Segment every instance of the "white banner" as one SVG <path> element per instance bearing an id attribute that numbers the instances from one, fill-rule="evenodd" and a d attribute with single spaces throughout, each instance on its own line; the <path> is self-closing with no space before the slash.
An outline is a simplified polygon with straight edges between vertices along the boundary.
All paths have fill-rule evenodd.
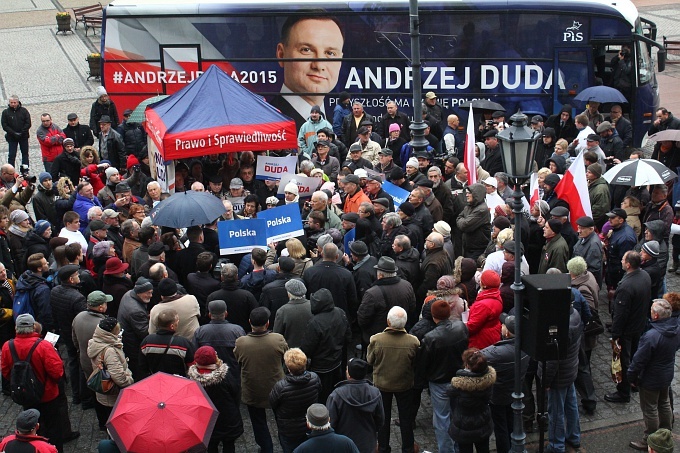
<path id="1" fill-rule="evenodd" d="M 280 180 L 283 175 L 287 173 L 296 173 L 297 156 L 292 156 L 281 157 L 269 156 L 258 156 L 257 160 L 256 179 L 265 180 Z"/>
<path id="2" fill-rule="evenodd" d="M 323 181 L 321 178 L 317 178 L 302 176 L 294 174 L 285 174 L 281 179 L 278 190 L 278 194 L 281 195 L 285 193 L 285 186 L 293 180 L 297 184 L 300 198 L 311 197 L 312 193 L 316 190 Z"/>

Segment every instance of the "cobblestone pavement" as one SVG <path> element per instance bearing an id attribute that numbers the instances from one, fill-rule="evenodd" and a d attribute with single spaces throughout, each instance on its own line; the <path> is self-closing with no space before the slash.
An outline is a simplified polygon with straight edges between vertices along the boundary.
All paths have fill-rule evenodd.
<path id="1" fill-rule="evenodd" d="M 33 121 L 30 158 L 32 172 L 36 173 L 42 170 L 38 144 L 34 136 L 41 112 L 51 113 L 55 124 L 65 127 L 67 113 L 77 112 L 84 124 L 88 123 L 90 107 L 95 98 L 95 89 L 100 83 L 94 79 L 87 80 L 86 54 L 99 50 L 99 35 L 85 37 L 81 26 L 74 34 L 57 35 L 54 14 L 72 7 L 92 4 L 93 0 L 31 0 L 1 0 L 0 5 L 0 99 L 3 105 L 10 94 L 17 94 L 31 113 Z M 625 451 L 628 441 L 640 436 L 642 429 L 638 397 L 634 394 L 630 404 L 618 405 L 605 402 L 602 396 L 613 389 L 609 369 L 611 354 L 606 336 L 602 335 L 592 356 L 593 376 L 599 401 L 595 415 L 580 414 L 584 451 L 611 452 Z M 66 452 L 96 452 L 96 444 L 106 435 L 98 430 L 93 410 L 83 412 L 78 405 L 71 405 L 70 416 L 73 427 L 81 432 L 81 438 L 66 445 Z M 680 9 L 676 4 L 660 5 L 647 0 L 640 11 L 659 26 L 659 36 L 665 35 L 672 39 L 680 39 Z M 415 437 L 422 450 L 437 451 L 431 420 L 431 407 L 429 397 L 425 391 L 416 424 Z M 680 76 L 680 65 L 669 65 L 666 72 L 660 75 L 662 103 L 672 111 L 680 111 L 680 97 L 675 96 Z M 8 397 L 0 397 L 0 435 L 12 432 L 19 409 Z M 246 431 L 237 444 L 237 452 L 257 452 L 246 410 L 241 408 Z M 399 447 L 399 428 L 392 423 L 391 446 L 396 451 Z M 680 290 L 680 277 L 671 274 L 668 279 L 668 290 Z M 276 437 L 276 425 L 270 412 L 269 421 L 276 452 L 280 451 Z M 528 435 L 529 451 L 534 451 L 538 437 L 536 433 Z M 7 150 L 5 142 L 0 140 L 0 162 L 6 162 Z M 672 386 L 676 395 L 680 390 L 676 380 Z M 607 309 L 602 305 L 600 312 L 606 317 Z"/>

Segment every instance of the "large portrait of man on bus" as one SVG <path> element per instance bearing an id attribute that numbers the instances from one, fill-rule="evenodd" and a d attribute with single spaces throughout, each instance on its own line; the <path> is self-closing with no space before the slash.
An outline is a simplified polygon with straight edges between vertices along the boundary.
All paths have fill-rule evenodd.
<path id="1" fill-rule="evenodd" d="M 339 59 L 343 57 L 344 33 L 337 19 L 327 15 L 310 14 L 289 16 L 282 26 L 280 41 L 276 48 L 276 56 L 283 71 L 284 78 L 280 93 L 269 102 L 284 114 L 294 119 L 299 129 L 309 116 L 311 106 L 319 105 L 325 116 L 324 98 L 326 94 L 333 90 L 337 84 L 342 63 Z M 292 62 L 288 59 L 300 59 Z"/>

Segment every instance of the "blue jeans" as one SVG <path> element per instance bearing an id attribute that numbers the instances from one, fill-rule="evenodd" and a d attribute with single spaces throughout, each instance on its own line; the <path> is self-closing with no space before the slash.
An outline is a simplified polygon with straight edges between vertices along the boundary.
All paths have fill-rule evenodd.
<path id="1" fill-rule="evenodd" d="M 456 453 L 457 451 L 455 444 L 449 435 L 448 430 L 450 423 L 450 400 L 447 394 L 447 388 L 451 385 L 448 383 L 439 383 L 429 382 L 429 386 L 433 415 L 433 424 L 435 431 L 435 436 L 437 441 L 439 453 Z"/>
<path id="2" fill-rule="evenodd" d="M 15 161 L 18 147 L 20 148 L 22 156 L 22 164 L 29 165 L 29 143 L 28 138 L 23 138 L 18 141 L 8 141 L 9 148 L 8 159 L 8 163 L 15 167 Z"/>
<path id="3" fill-rule="evenodd" d="M 578 406 L 574 384 L 572 383 L 569 387 L 557 389 L 551 388 L 548 392 L 549 434 L 549 444 L 552 449 L 557 452 L 566 452 L 565 441 L 568 441 L 571 445 L 580 446 L 580 428 Z"/>

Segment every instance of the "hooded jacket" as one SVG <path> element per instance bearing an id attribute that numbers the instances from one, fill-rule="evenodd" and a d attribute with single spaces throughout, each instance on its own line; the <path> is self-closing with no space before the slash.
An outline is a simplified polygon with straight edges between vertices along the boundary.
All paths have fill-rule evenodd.
<path id="1" fill-rule="evenodd" d="M 477 183 L 469 186 L 468 189 L 472 195 L 472 200 L 463 210 L 456 220 L 456 224 L 463 234 L 463 247 L 464 257 L 476 259 L 483 253 L 490 239 L 491 233 L 491 216 L 485 201 L 486 199 L 486 190 L 482 184 Z"/>
<path id="2" fill-rule="evenodd" d="M 190 367 L 187 373 L 187 377 L 200 383 L 219 412 L 212 434 L 212 439 L 235 439 L 244 433 L 242 418 L 240 412 L 239 390 L 238 378 L 228 366 L 218 359 L 216 370 L 207 370 L 199 369 L 195 364 Z"/>
<path id="3" fill-rule="evenodd" d="M 377 433 L 385 421 L 383 403 L 380 391 L 366 379 L 358 380 L 351 379 L 338 383 L 326 402 L 330 417 L 331 425 L 336 432 L 350 438 L 355 444 L 360 452 L 373 452 L 377 441 Z"/>
<path id="4" fill-rule="evenodd" d="M 592 211 L 592 217 L 596 225 L 603 225 L 607 220 L 606 213 L 609 212 L 611 206 L 611 202 L 609 186 L 603 177 L 601 177 L 591 182 L 588 186 L 588 190 Z"/>
<path id="5" fill-rule="evenodd" d="M 454 441 L 468 444 L 479 441 L 489 437 L 493 431 L 493 426 L 489 404 L 491 398 L 493 386 L 496 381 L 496 372 L 490 365 L 484 373 L 475 373 L 466 369 L 459 370 L 451 380 L 451 389 L 447 392 L 450 399 L 451 413 L 449 434 Z"/>
<path id="6" fill-rule="evenodd" d="M 56 328 L 53 318 L 50 302 L 50 295 L 51 289 L 49 284 L 45 278 L 32 272 L 28 269 L 20 277 L 16 285 L 16 291 L 30 291 L 29 297 L 35 320 L 43 325 L 43 332 L 52 331 Z"/>
<path id="7" fill-rule="evenodd" d="M 662 390 L 669 387 L 674 376 L 675 355 L 680 345 L 680 327 L 677 322 L 677 318 L 672 317 L 650 321 L 650 329 L 642 335 L 639 341 L 638 348 L 627 371 L 630 382 L 649 390 Z"/>
<path id="8" fill-rule="evenodd" d="M 24 247 L 25 251 L 23 256 L 24 260 L 22 268 L 27 269 L 27 262 L 29 257 L 33 254 L 38 253 L 42 253 L 45 258 L 49 261 L 52 254 L 52 250 L 47 240 L 41 236 L 37 234 L 34 230 L 30 230 L 26 235 L 24 239 Z"/>
<path id="9" fill-rule="evenodd" d="M 664 222 L 663 237 L 662 235 L 663 240 L 667 245 L 669 242 L 670 230 L 674 217 L 674 211 L 669 202 L 665 200 L 660 203 L 649 202 L 645 208 L 642 218 L 643 236 L 644 238 L 644 232 L 647 227 L 647 223 L 654 220 L 660 220 Z M 656 239 L 660 242 L 661 242 L 661 239 Z"/>
<path id="10" fill-rule="evenodd" d="M 116 386 L 110 393 L 104 394 L 96 393 L 98 403 L 108 407 L 113 407 L 121 388 L 126 387 L 134 383 L 131 372 L 128 368 L 127 361 L 122 349 L 122 342 L 116 335 L 97 326 L 91 339 L 88 344 L 87 353 L 91 360 L 93 369 L 97 368 L 100 362 L 104 364 Z"/>
<path id="11" fill-rule="evenodd" d="M 317 374 L 306 370 L 303 374 L 297 376 L 289 374 L 275 384 L 269 395 L 269 402 L 275 416 L 279 432 L 290 438 L 297 439 L 303 438 L 307 432 L 306 419 L 306 412 L 308 407 L 317 402 L 321 387 L 321 382 Z"/>
<path id="12" fill-rule="evenodd" d="M 474 303 L 470 305 L 469 319 L 467 325 L 469 333 L 469 348 L 473 347 L 481 349 L 494 344 L 501 339 L 501 327 L 499 318 L 503 308 L 503 304 L 501 298 L 499 288 L 488 288 L 480 291 Z"/>
<path id="13" fill-rule="evenodd" d="M 546 167 L 551 161 L 555 163 L 557 169 L 556 173 L 560 175 L 564 174 L 567 167 L 567 163 L 565 157 L 561 155 L 552 154 L 549 158 L 546 159 Z"/>
<path id="14" fill-rule="evenodd" d="M 321 289 L 312 294 L 310 302 L 311 306 L 312 318 L 307 325 L 302 343 L 300 347 L 307 356 L 311 362 L 310 369 L 321 373 L 332 371 L 339 367 L 341 363 L 343 347 L 351 342 L 352 336 L 351 328 L 344 311 L 334 306 L 333 296 L 328 289 Z"/>
<path id="15" fill-rule="evenodd" d="M 666 275 L 666 271 L 669 259 L 668 243 L 664 239 L 664 235 L 666 230 L 666 226 L 663 220 L 653 220 L 646 222 L 645 226 L 650 232 L 652 236 L 652 240 L 658 241 L 659 245 L 659 255 L 657 258 L 659 266 L 662 272 L 662 277 Z M 643 239 L 635 248 L 636 251 L 640 251 L 643 244 L 648 241 Z M 655 297 L 654 293 L 652 297 Z"/>
<path id="16" fill-rule="evenodd" d="M 55 192 L 46 190 L 40 183 L 35 184 L 37 188 L 31 200 L 36 220 L 48 220 L 52 225 L 53 229 L 56 229 L 58 221 L 55 203 Z"/>
<path id="17" fill-rule="evenodd" d="M 324 128 L 332 129 L 331 123 L 326 120 L 321 113 L 317 122 L 313 121 L 310 116 L 304 124 L 300 127 L 298 135 L 298 145 L 300 152 L 310 158 L 314 149 L 315 144 L 317 140 L 317 131 Z"/>

